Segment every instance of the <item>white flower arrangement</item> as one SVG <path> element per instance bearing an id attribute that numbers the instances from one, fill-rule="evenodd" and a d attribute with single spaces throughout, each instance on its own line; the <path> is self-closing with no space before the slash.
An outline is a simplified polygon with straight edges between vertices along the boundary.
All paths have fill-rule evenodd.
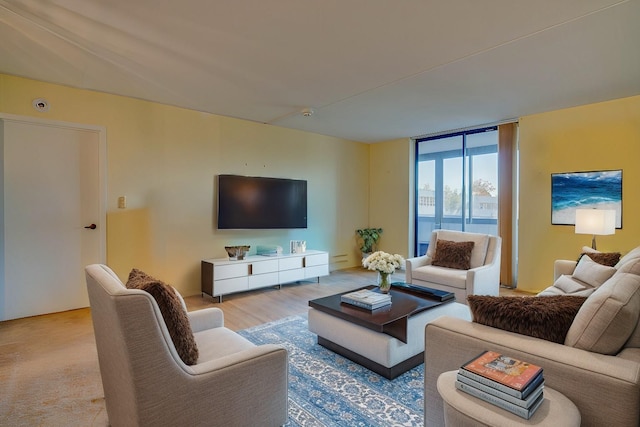
<path id="1" fill-rule="evenodd" d="M 404 266 L 405 260 L 401 255 L 395 254 L 391 254 L 381 251 L 377 251 L 368 256 L 362 261 L 362 265 L 369 270 L 378 271 L 384 273 L 391 274 L 395 272 L 395 270 Z"/>

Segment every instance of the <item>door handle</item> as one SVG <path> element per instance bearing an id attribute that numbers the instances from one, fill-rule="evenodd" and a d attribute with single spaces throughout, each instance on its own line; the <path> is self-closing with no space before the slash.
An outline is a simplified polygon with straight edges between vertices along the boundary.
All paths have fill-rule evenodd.
<path id="1" fill-rule="evenodd" d="M 92 223 L 91 225 L 83 227 L 86 229 L 92 229 L 92 230 L 97 228 L 97 225 Z"/>

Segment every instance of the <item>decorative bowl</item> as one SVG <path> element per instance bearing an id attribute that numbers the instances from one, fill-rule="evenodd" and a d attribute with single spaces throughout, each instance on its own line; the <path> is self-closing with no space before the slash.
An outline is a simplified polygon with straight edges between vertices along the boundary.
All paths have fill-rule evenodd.
<path id="1" fill-rule="evenodd" d="M 240 246 L 225 246 L 225 249 L 229 257 L 229 259 L 234 260 L 243 260 L 246 253 L 249 251 L 250 247 L 249 245 L 242 245 Z"/>

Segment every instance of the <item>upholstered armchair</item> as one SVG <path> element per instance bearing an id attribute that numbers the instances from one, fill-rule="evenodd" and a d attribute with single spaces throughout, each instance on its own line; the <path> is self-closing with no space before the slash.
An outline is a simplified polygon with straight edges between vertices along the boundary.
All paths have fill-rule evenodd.
<path id="1" fill-rule="evenodd" d="M 445 291 L 453 292 L 458 302 L 466 304 L 466 296 L 471 295 L 499 295 L 500 281 L 500 270 L 501 238 L 491 235 L 450 230 L 433 230 L 427 253 L 423 256 L 412 258 L 406 260 L 406 282 L 412 284 Z M 473 242 L 472 248 L 466 260 L 468 264 L 463 266 L 459 259 L 454 256 L 459 254 L 459 248 L 442 247 L 444 242 L 440 243 L 440 253 L 437 253 L 439 240 L 456 243 Z M 434 259 L 438 259 L 441 265 L 434 265 Z"/>
<path id="2" fill-rule="evenodd" d="M 175 346 L 157 302 L 151 294 L 143 290 L 126 288 L 113 271 L 104 265 L 95 264 L 86 267 L 86 277 L 99 362 L 109 421 L 111 426 L 174 426 L 253 425 L 276 426 L 285 424 L 287 420 L 288 357 L 286 349 L 276 345 L 255 345 L 224 326 L 223 312 L 216 307 L 186 313 L 197 345 L 197 361 L 190 365 L 184 363 Z"/>

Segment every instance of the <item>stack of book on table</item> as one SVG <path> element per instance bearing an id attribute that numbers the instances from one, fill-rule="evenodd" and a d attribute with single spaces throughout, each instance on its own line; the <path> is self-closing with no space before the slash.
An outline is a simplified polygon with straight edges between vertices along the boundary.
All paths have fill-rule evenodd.
<path id="1" fill-rule="evenodd" d="M 368 289 L 364 289 L 341 295 L 341 302 L 370 310 L 372 310 L 386 306 L 391 304 L 391 295 L 379 293 Z"/>
<path id="2" fill-rule="evenodd" d="M 491 351 L 485 351 L 459 369 L 455 386 L 460 390 L 497 406 L 526 419 L 530 418 L 538 408 L 543 400 L 544 377 L 542 368 L 533 364 L 522 361 Z"/>

